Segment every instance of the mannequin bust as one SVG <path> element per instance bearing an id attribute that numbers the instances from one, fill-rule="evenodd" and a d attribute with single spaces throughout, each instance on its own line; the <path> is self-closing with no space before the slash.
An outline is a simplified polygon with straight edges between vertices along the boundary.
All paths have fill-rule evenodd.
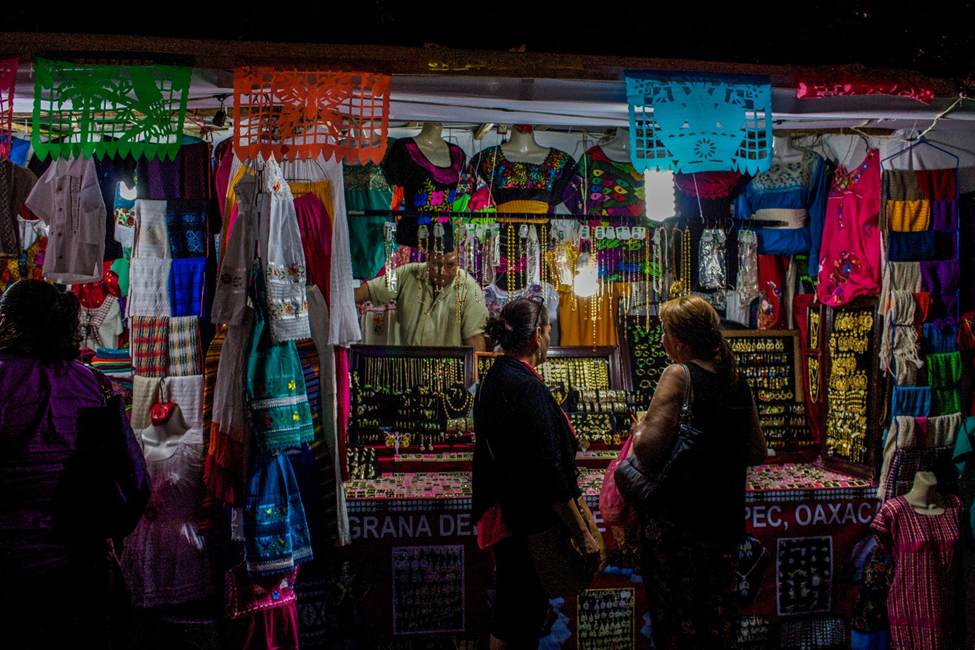
<path id="1" fill-rule="evenodd" d="M 631 164 L 630 136 L 628 128 L 617 127 L 611 140 L 599 145 L 606 157 L 615 162 Z"/>
<path id="2" fill-rule="evenodd" d="M 141 439 L 144 455 L 147 461 L 159 461 L 172 457 L 176 451 L 183 436 L 189 430 L 179 406 L 174 403 L 168 417 L 153 415 L 151 425 L 141 431 Z"/>
<path id="3" fill-rule="evenodd" d="M 925 515 L 940 515 L 945 513 L 944 501 L 937 491 L 937 479 L 934 473 L 929 471 L 916 472 L 912 488 L 905 496 L 905 499 L 917 513 Z"/>
<path id="4" fill-rule="evenodd" d="M 544 163 L 549 154 L 550 148 L 540 146 L 535 140 L 532 125 L 515 125 L 508 141 L 501 145 L 501 149 L 506 158 L 513 161 L 527 163 L 539 164 Z"/>
<path id="5" fill-rule="evenodd" d="M 451 167 L 452 162 L 449 148 L 446 141 L 442 138 L 443 125 L 439 122 L 425 122 L 419 134 L 412 138 L 416 145 L 431 164 L 438 167 L 446 168 Z"/>
<path id="6" fill-rule="evenodd" d="M 792 136 L 786 135 L 784 136 L 774 136 L 773 153 L 773 164 L 784 164 L 800 162 L 803 158 L 804 152 L 794 146 Z"/>

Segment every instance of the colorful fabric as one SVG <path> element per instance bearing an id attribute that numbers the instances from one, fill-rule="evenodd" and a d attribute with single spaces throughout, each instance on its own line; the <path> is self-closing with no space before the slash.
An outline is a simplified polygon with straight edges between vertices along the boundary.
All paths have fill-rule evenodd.
<path id="1" fill-rule="evenodd" d="M 110 295 L 105 297 L 100 306 L 96 308 L 81 307 L 79 314 L 79 331 L 83 339 L 81 344 L 83 348 L 95 349 L 101 347 L 115 348 L 118 343 L 118 338 L 123 331 L 118 299 Z"/>
<path id="2" fill-rule="evenodd" d="M 337 158 L 352 163 L 381 162 L 387 145 L 390 75 L 306 70 L 285 70 L 268 67 L 236 67 L 234 75 L 234 151 L 240 160 L 274 157 L 278 159 Z"/>
<path id="3" fill-rule="evenodd" d="M 684 173 L 734 170 L 755 174 L 769 170 L 773 155 L 772 120 L 761 116 L 771 114 L 771 84 L 768 77 L 690 73 L 641 72 L 626 74 L 632 159 L 637 171 L 670 169 Z"/>
<path id="4" fill-rule="evenodd" d="M 890 231 L 888 235 L 888 260 L 898 262 L 931 260 L 935 259 L 935 232 L 931 231 L 913 232 L 904 232 Z"/>
<path id="5" fill-rule="evenodd" d="M 957 231 L 959 224 L 959 216 L 958 201 L 954 199 L 944 200 L 932 201 L 932 228 L 936 231 Z"/>
<path id="6" fill-rule="evenodd" d="M 43 222 L 39 219 L 31 221 L 25 220 L 18 216 L 17 221 L 20 231 L 22 244 L 26 247 L 19 259 L 0 260 L 0 294 L 10 285 L 20 279 L 43 279 L 43 265 L 46 255 L 46 250 L 48 241 L 47 228 Z"/>
<path id="7" fill-rule="evenodd" d="M 788 288 L 786 284 L 786 269 L 789 259 L 782 256 L 758 255 L 759 289 L 761 293 L 758 315 L 758 329 L 786 329 L 786 303 Z"/>
<path id="8" fill-rule="evenodd" d="M 211 433 L 213 418 L 214 394 L 219 361 L 226 336 L 226 328 L 218 328 L 213 338 L 207 347 L 203 370 L 204 378 L 204 387 L 202 417 L 203 425 L 203 446 L 206 456 L 203 481 L 206 486 L 207 469 L 210 463 Z M 208 488 L 204 495 L 202 513 L 199 524 L 200 533 L 206 537 L 215 537 L 219 532 L 219 524 L 220 504 Z"/>
<path id="9" fill-rule="evenodd" d="M 387 218 L 382 216 L 357 216 L 349 219 L 350 243 L 354 278 L 363 279 L 371 279 L 378 274 L 384 263 L 383 229 Z M 345 190 L 345 198 L 348 209 L 353 211 L 370 210 L 391 210 L 392 189 L 386 180 L 381 167 L 371 163 L 364 165 L 345 165 L 343 170 Z"/>
<path id="10" fill-rule="evenodd" d="M 925 360 L 928 371 L 928 384 L 933 387 L 954 386 L 960 382 L 961 378 L 961 356 L 959 352 L 943 354 L 931 354 L 926 356 Z"/>
<path id="11" fill-rule="evenodd" d="M 578 171 L 584 182 L 584 202 L 586 213 L 590 215 L 635 217 L 646 215 L 645 177 L 629 162 L 617 162 L 607 157 L 602 148 L 597 145 L 587 150 L 579 162 Z"/>
<path id="12" fill-rule="evenodd" d="M 951 463 L 952 449 L 948 447 L 919 447 L 895 450 L 884 486 L 883 498 L 890 499 L 907 494 L 911 490 L 917 471 L 934 471 L 939 484 L 939 493 L 950 493 L 955 491 L 957 484 L 957 475 Z M 921 425 L 925 418 L 917 418 L 918 429 L 924 428 Z"/>
<path id="13" fill-rule="evenodd" d="M 326 294 L 330 289 L 330 275 L 331 239 L 332 231 L 329 213 L 316 193 L 307 193 L 295 199 L 294 204 L 299 227 L 306 266 L 307 282 L 320 287 Z"/>
<path id="14" fill-rule="evenodd" d="M 167 374 L 169 335 L 169 317 L 134 316 L 131 320 L 131 343 L 133 372 L 144 377 L 161 377 Z"/>
<path id="15" fill-rule="evenodd" d="M 957 179 L 957 170 L 952 168 L 924 170 L 915 170 L 914 173 L 916 181 L 924 197 L 931 201 L 953 200 L 958 198 Z"/>
<path id="16" fill-rule="evenodd" d="M 0 159 L 6 160 L 10 157 L 13 140 L 12 135 L 12 123 L 14 94 L 18 62 L 16 57 L 0 60 Z"/>
<path id="17" fill-rule="evenodd" d="M 276 162 L 269 160 L 264 173 L 266 187 L 261 198 L 269 203 L 267 211 L 261 209 L 260 214 L 268 216 L 268 236 L 265 256 L 266 290 L 267 310 L 271 337 L 275 342 L 310 338 L 307 309 L 306 286 L 306 268 L 297 216 L 290 188 L 284 179 Z"/>
<path id="18" fill-rule="evenodd" d="M 922 351 L 926 354 L 945 354 L 959 351 L 957 339 L 959 331 L 958 328 L 950 323 L 940 322 L 938 323 L 924 323 L 922 330 L 923 334 L 922 347 Z"/>
<path id="19" fill-rule="evenodd" d="M 161 377 L 148 377 L 133 375 L 133 390 L 131 416 L 131 424 L 134 430 L 141 430 L 151 425 L 150 412 L 152 406 L 161 400 Z"/>
<path id="20" fill-rule="evenodd" d="M 171 298 L 171 315 L 175 317 L 202 316 L 206 295 L 206 258 L 199 257 L 175 259 L 171 260 L 171 268 L 169 293 Z"/>
<path id="21" fill-rule="evenodd" d="M 657 648 L 684 649 L 712 648 L 729 650 L 737 647 L 736 594 L 738 578 L 735 572 L 738 564 L 738 543 L 720 543 L 702 538 L 664 518 L 654 518 L 643 523 L 642 532 L 643 581 L 646 592 L 654 643 Z"/>
<path id="22" fill-rule="evenodd" d="M 210 442 L 204 476 L 207 486 L 216 499 L 224 504 L 241 507 L 244 503 L 252 427 L 249 421 L 245 392 L 245 381 L 248 354 L 252 338 L 253 326 L 252 310 L 247 309 L 241 320 L 226 326 L 226 336 L 221 350 L 214 380 Z"/>
<path id="23" fill-rule="evenodd" d="M 896 567 L 887 602 L 893 647 L 923 650 L 947 650 L 954 647 L 955 617 L 957 590 L 955 577 L 960 559 L 959 546 L 962 503 L 957 496 L 941 492 L 945 510 L 941 515 L 918 514 L 903 497 L 892 499 L 883 505 L 871 525 L 872 532 L 885 552 L 891 556 Z"/>
<path id="24" fill-rule="evenodd" d="M 382 162 L 382 168 L 386 181 L 394 187 L 391 209 L 397 210 L 447 212 L 466 211 L 470 197 L 470 182 L 465 177 L 467 159 L 463 150 L 457 145 L 447 143 L 450 160 L 449 167 L 439 167 L 430 162 L 412 138 L 402 138 L 390 145 Z"/>
<path id="25" fill-rule="evenodd" d="M 174 317 L 169 320 L 169 367 L 168 374 L 172 376 L 183 376 L 198 375 L 202 373 L 201 360 L 201 346 L 199 326 L 199 317 L 194 316 Z"/>
<path id="26" fill-rule="evenodd" d="M 225 572 L 225 604 L 227 615 L 230 619 L 237 619 L 271 609 L 293 605 L 297 599 L 295 584 L 298 571 L 297 566 L 269 583 L 265 580 L 254 581 L 249 577 L 246 564 L 240 564 Z"/>
<path id="27" fill-rule="evenodd" d="M 254 429 L 254 438 L 261 451 L 282 451 L 295 448 L 314 440 L 314 430 L 302 370 L 295 343 L 291 341 L 274 342 L 269 331 L 268 317 L 264 309 L 266 302 L 262 275 L 254 274 L 252 301 L 256 304 L 255 321 L 246 374 L 247 397 Z"/>
<path id="28" fill-rule="evenodd" d="M 891 412 L 892 416 L 928 417 L 931 413 L 931 395 L 932 389 L 928 387 L 895 386 L 892 399 L 892 407 Z"/>
<path id="29" fill-rule="evenodd" d="M 173 260 L 169 259 L 143 258 L 132 258 L 130 265 L 128 302 L 126 308 L 128 317 L 141 316 L 172 316 L 172 307 L 170 297 L 170 278 Z"/>
<path id="30" fill-rule="evenodd" d="M 932 209 L 931 202 L 926 200 L 916 201 L 887 201 L 887 216 L 892 232 L 918 232 L 931 229 L 932 219 Z"/>
<path id="31" fill-rule="evenodd" d="M 922 290 L 931 293 L 933 298 L 936 294 L 953 293 L 958 290 L 960 273 L 959 261 L 955 259 L 946 261 L 926 261 L 919 264 Z"/>
<path id="32" fill-rule="evenodd" d="M 841 167 L 834 173 L 832 190 L 829 196 L 823 233 L 817 292 L 821 302 L 834 307 L 847 304 L 857 296 L 879 294 L 881 287 L 881 246 L 879 224 L 881 185 L 879 153 L 877 149 L 870 149 L 862 163 L 851 171 Z M 893 286 L 899 290 L 906 287 Z"/>
<path id="33" fill-rule="evenodd" d="M 277 454 L 259 459 L 253 468 L 248 482 L 244 518 L 244 542 L 245 558 L 248 574 L 253 577 L 279 574 L 293 570 L 299 564 L 313 559 L 311 543 L 304 509 L 293 470 L 287 454 Z"/>
<path id="34" fill-rule="evenodd" d="M 166 200 L 166 221 L 171 257 L 178 258 L 205 257 L 207 252 L 206 248 L 208 235 L 207 204 L 206 200 Z"/>
<path id="35" fill-rule="evenodd" d="M 735 202 L 735 218 L 785 222 L 785 225 L 755 228 L 759 240 L 758 253 L 769 255 L 794 255 L 800 253 L 809 253 L 810 266 L 809 272 L 812 277 L 818 274 L 819 249 L 822 236 L 829 189 L 829 175 L 824 157 L 812 152 L 805 152 L 799 162 L 771 165 L 767 171 L 753 177 Z M 790 213 L 795 211 L 800 214 L 800 224 L 792 223 L 795 219 Z"/>
<path id="36" fill-rule="evenodd" d="M 931 389 L 931 398 L 930 417 L 945 416 L 960 413 L 961 409 L 960 389 L 956 387 L 940 387 Z"/>
<path id="37" fill-rule="evenodd" d="M 498 212 L 554 212 L 555 207 L 563 203 L 574 213 L 581 212 L 581 180 L 578 175 L 577 163 L 568 153 L 552 148 L 543 163 L 528 163 L 509 160 L 500 146 L 486 148 L 474 156 L 470 163 L 471 173 L 487 188 Z M 540 209 L 525 210 L 504 205 L 515 201 L 531 201 L 536 203 Z"/>
<path id="38" fill-rule="evenodd" d="M 841 66 L 840 68 L 831 68 L 821 73 L 809 72 L 803 73 L 798 81 L 797 98 L 818 98 L 840 96 L 854 96 L 879 94 L 891 96 L 908 97 L 929 105 L 934 99 L 934 89 L 926 82 L 910 83 L 898 78 L 885 78 L 875 73 L 868 74 L 864 69 L 845 69 Z"/>
<path id="39" fill-rule="evenodd" d="M 192 71 L 191 67 L 159 66 L 94 66 L 36 58 L 34 64 L 35 89 L 32 140 L 33 151 L 42 161 L 50 155 L 62 158 L 72 156 L 90 158 L 94 155 L 100 157 L 175 157 L 181 144 L 186 106 Z M 65 123 L 81 123 L 79 140 L 55 138 Z"/>

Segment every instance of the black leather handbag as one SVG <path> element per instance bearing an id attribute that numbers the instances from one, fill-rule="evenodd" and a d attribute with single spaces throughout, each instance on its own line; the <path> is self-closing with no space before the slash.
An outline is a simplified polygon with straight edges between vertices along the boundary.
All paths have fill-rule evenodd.
<path id="1" fill-rule="evenodd" d="M 646 469 L 635 455 L 620 463 L 615 472 L 614 476 L 619 493 L 639 510 L 645 512 L 655 511 L 673 495 L 681 492 L 684 486 L 695 481 L 694 466 L 698 455 L 703 433 L 689 424 L 693 421 L 692 413 L 693 393 L 690 372 L 686 364 L 681 364 L 684 373 L 685 385 L 684 401 L 679 417 L 674 441 L 671 451 L 659 470 L 653 471 Z"/>

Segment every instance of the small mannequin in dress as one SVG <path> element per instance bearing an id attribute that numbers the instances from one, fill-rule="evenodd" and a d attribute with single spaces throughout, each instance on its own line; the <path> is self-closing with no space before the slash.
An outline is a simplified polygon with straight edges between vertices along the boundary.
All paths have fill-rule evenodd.
<path id="1" fill-rule="evenodd" d="M 612 139 L 600 145 L 600 148 L 609 160 L 619 163 L 631 163 L 630 137 L 628 128 L 618 127 Z"/>
<path id="2" fill-rule="evenodd" d="M 438 167 L 446 168 L 452 165 L 451 155 L 446 141 L 442 138 L 443 124 L 439 122 L 425 122 L 420 133 L 412 138 L 416 145 L 431 164 Z"/>
<path id="3" fill-rule="evenodd" d="M 177 404 L 172 404 L 171 410 L 155 409 L 151 419 L 152 424 L 141 431 L 141 439 L 144 455 L 147 461 L 155 461 L 164 460 L 173 456 L 184 434 L 189 430 L 180 408 Z"/>
<path id="4" fill-rule="evenodd" d="M 929 471 L 920 471 L 915 474 L 912 489 L 905 495 L 905 499 L 917 513 L 924 515 L 939 515 L 944 514 L 945 510 L 943 497 L 937 492 L 937 479 L 934 473 Z"/>
<path id="5" fill-rule="evenodd" d="M 535 140 L 533 133 L 533 127 L 529 125 L 514 125 L 512 133 L 508 141 L 501 145 L 501 149 L 507 159 L 512 161 L 537 164 L 543 163 L 549 155 L 550 148 L 539 145 Z"/>

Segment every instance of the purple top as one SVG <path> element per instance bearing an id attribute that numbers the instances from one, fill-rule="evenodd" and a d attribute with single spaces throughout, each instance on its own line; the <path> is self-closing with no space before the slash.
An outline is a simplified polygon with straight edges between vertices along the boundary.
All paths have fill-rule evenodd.
<path id="1" fill-rule="evenodd" d="M 95 371 L 77 361 L 44 363 L 22 350 L 0 350 L 0 585 L 20 575 L 33 575 L 62 567 L 81 557 L 104 557 L 107 531 L 69 526 L 59 514 L 81 515 L 71 520 L 90 521 L 112 509 L 113 520 L 106 522 L 117 535 L 127 534 L 135 526 L 149 498 L 150 483 L 143 455 L 123 410 L 120 414 L 121 431 L 97 431 L 98 457 L 104 461 L 104 502 L 79 502 L 79 490 L 69 488 L 79 476 L 79 466 L 91 467 L 90 459 L 79 463 L 79 429 L 79 416 L 101 411 L 102 393 Z"/>

